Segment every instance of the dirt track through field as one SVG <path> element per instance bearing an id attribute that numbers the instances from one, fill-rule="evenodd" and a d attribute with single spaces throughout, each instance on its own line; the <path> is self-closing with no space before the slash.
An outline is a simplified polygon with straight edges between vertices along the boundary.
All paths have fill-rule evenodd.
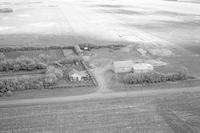
<path id="1" fill-rule="evenodd" d="M 107 84 L 105 80 L 105 76 L 104 76 L 106 69 L 107 71 L 110 66 L 109 63 L 108 65 L 101 67 L 95 68 L 93 71 L 94 74 L 96 79 L 97 79 L 98 85 L 96 94 L 100 93 L 98 94 L 105 93 L 110 93 L 113 91 L 109 89 L 108 90 Z"/>
<path id="2" fill-rule="evenodd" d="M 58 103 L 76 101 L 88 100 L 97 99 L 108 99 L 124 97 L 130 97 L 147 96 L 158 95 L 165 94 L 169 94 L 189 92 L 200 92 L 200 91 L 199 87 L 191 87 L 187 88 L 178 88 L 168 89 L 160 90 L 162 89 L 156 90 L 147 90 L 128 92 L 116 92 L 106 93 L 102 93 L 102 91 L 95 93 L 85 95 L 77 96 L 57 97 L 49 98 L 28 99 L 23 100 L 18 100 L 2 101 L 0 102 L 0 106 L 4 106 L 21 105 L 39 104 L 52 103 Z"/>

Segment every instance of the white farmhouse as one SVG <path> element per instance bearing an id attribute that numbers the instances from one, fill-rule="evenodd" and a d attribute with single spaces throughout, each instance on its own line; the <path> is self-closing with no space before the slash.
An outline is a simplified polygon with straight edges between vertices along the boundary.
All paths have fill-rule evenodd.
<path id="1" fill-rule="evenodd" d="M 83 81 L 86 77 L 87 79 L 89 75 L 88 75 L 86 71 L 78 71 L 74 69 L 69 73 L 69 77 L 70 81 L 76 81 L 74 82 L 79 81 Z"/>

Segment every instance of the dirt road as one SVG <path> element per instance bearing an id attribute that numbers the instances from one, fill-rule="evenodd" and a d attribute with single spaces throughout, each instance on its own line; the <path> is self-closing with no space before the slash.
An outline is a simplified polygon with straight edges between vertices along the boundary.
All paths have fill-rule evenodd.
<path id="1" fill-rule="evenodd" d="M 93 71 L 93 75 L 94 74 L 96 79 L 98 83 L 97 91 L 95 92 L 96 94 L 101 93 L 99 94 L 104 93 L 110 93 L 113 91 L 111 90 L 107 87 L 107 84 L 105 80 L 105 76 L 103 75 L 105 75 L 105 71 L 109 69 L 110 68 L 110 64 L 108 64 L 106 65 L 104 67 L 104 65 L 100 67 L 96 67 Z"/>
<path id="2" fill-rule="evenodd" d="M 200 91 L 199 87 L 193 87 L 189 88 L 178 88 L 159 90 L 145 90 L 141 91 L 125 92 L 116 92 L 102 93 L 102 91 L 95 93 L 85 95 L 77 96 L 58 97 L 48 98 L 29 99 L 21 100 L 15 100 L 5 101 L 1 101 L 0 106 L 1 107 L 7 106 L 26 105 L 37 104 L 56 103 L 68 102 L 75 101 L 89 100 L 100 99 L 110 99 L 117 98 L 130 97 L 145 96 L 149 96 L 166 94 L 170 94 L 185 93 L 195 93 Z"/>

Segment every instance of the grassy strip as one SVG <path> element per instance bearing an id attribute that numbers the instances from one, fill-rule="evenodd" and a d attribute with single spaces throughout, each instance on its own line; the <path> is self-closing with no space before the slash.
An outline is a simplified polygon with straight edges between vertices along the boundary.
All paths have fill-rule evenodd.
<path id="1" fill-rule="evenodd" d="M 21 51 L 27 51 L 42 50 L 51 50 L 66 49 L 71 49 L 76 51 L 74 47 L 75 46 L 51 46 L 47 47 L 6 47 L 0 48 L 0 52 L 6 52 Z M 84 49 L 85 47 L 89 47 L 87 48 L 92 49 L 105 48 L 118 49 L 122 47 L 124 47 L 124 45 L 98 45 L 86 43 L 83 44 L 79 44 L 80 49 Z"/>
<path id="2" fill-rule="evenodd" d="M 46 70 L 47 69 L 39 69 L 41 70 L 27 71 L 15 71 L 17 72 L 10 71 L 6 72 L 8 71 L 0 72 L 0 77 L 7 76 L 15 76 L 24 75 L 37 74 L 45 74 Z"/>
<path id="3" fill-rule="evenodd" d="M 91 79 L 94 85 L 94 86 L 98 86 L 98 83 L 95 77 L 88 67 L 87 66 L 85 62 L 83 61 L 81 61 L 82 64 L 84 68 L 90 76 Z"/>

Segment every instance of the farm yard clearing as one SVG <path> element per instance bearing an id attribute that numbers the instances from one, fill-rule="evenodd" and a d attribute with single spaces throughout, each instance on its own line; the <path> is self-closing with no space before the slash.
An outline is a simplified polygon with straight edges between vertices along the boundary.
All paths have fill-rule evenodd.
<path id="1" fill-rule="evenodd" d="M 183 81 L 176 84 L 166 83 L 161 83 L 148 86 L 144 86 L 124 85 L 120 84 L 113 80 L 114 76 L 107 76 L 114 72 L 109 72 L 112 68 L 112 64 L 114 61 L 125 60 L 132 60 L 135 64 L 142 63 L 149 63 L 154 66 L 157 71 L 163 72 L 160 70 L 165 70 L 169 72 L 174 72 L 174 67 L 169 67 L 169 62 L 167 63 L 160 61 L 163 59 L 158 59 L 154 55 L 148 54 L 148 56 L 144 56 L 137 51 L 138 45 L 133 46 L 129 48 L 129 45 L 108 45 L 100 46 L 93 44 L 78 44 L 81 53 L 75 52 L 78 49 L 65 48 L 60 47 L 34 48 L 27 51 L 26 48 L 21 48 L 24 51 L 20 51 L 20 48 L 17 50 L 8 48 L 4 48 L 0 51 L 8 51 L 2 54 L 5 54 L 5 58 L 9 58 L 9 60 L 15 60 L 22 56 L 26 56 L 29 58 L 36 59 L 38 58 L 46 62 L 47 66 L 50 65 L 50 67 L 47 67 L 47 72 L 43 71 L 30 71 L 14 72 L 10 71 L 7 75 L 11 77 L 15 75 L 26 75 L 31 77 L 31 75 L 37 75 L 40 77 L 44 75 L 49 71 L 62 71 L 63 75 L 56 84 L 58 85 L 52 87 L 57 90 L 58 94 L 54 89 L 51 93 L 50 90 L 46 90 L 47 96 L 60 96 L 67 95 L 65 96 L 86 94 L 91 92 L 98 93 L 111 93 L 114 91 L 118 91 L 118 87 L 123 91 L 127 91 L 127 86 L 131 90 L 135 90 L 142 89 L 140 90 L 149 89 L 162 87 L 171 88 L 184 87 L 188 87 L 192 85 L 197 86 L 199 81 L 197 78 L 193 81 Z M 30 98 L 36 98 L 41 96 L 46 97 L 44 89 L 40 95 L 36 95 L 39 90 L 33 90 L 33 94 L 30 89 L 29 91 L 23 91 L 15 92 L 16 96 L 14 96 L 17 100 L 19 96 L 23 99 Z M 79 75 L 80 71 L 82 74 L 86 70 L 84 69 L 89 69 L 88 77 L 87 76 L 82 79 L 81 75 Z M 177 65 L 173 65 L 179 70 L 181 65 Z M 123 51 L 127 47 L 130 49 L 127 51 Z M 1 100 L 10 99 L 8 98 L 4 98 Z M 61 95 L 60 91 L 61 92 L 66 92 Z M 82 90 L 78 89 L 75 88 L 82 88 Z M 50 68 L 52 64 L 54 67 Z M 74 53 L 78 53 L 78 57 L 76 54 Z M 5 75 L 7 73 L 1 73 Z M 99 86 L 96 89 L 95 86 Z M 66 91 L 63 90 L 65 87 Z M 92 66 L 95 68 L 90 68 Z M 69 94 L 66 93 L 69 91 Z M 87 55 L 87 59 L 85 58 Z M 92 80 L 90 79 L 92 76 Z"/>

